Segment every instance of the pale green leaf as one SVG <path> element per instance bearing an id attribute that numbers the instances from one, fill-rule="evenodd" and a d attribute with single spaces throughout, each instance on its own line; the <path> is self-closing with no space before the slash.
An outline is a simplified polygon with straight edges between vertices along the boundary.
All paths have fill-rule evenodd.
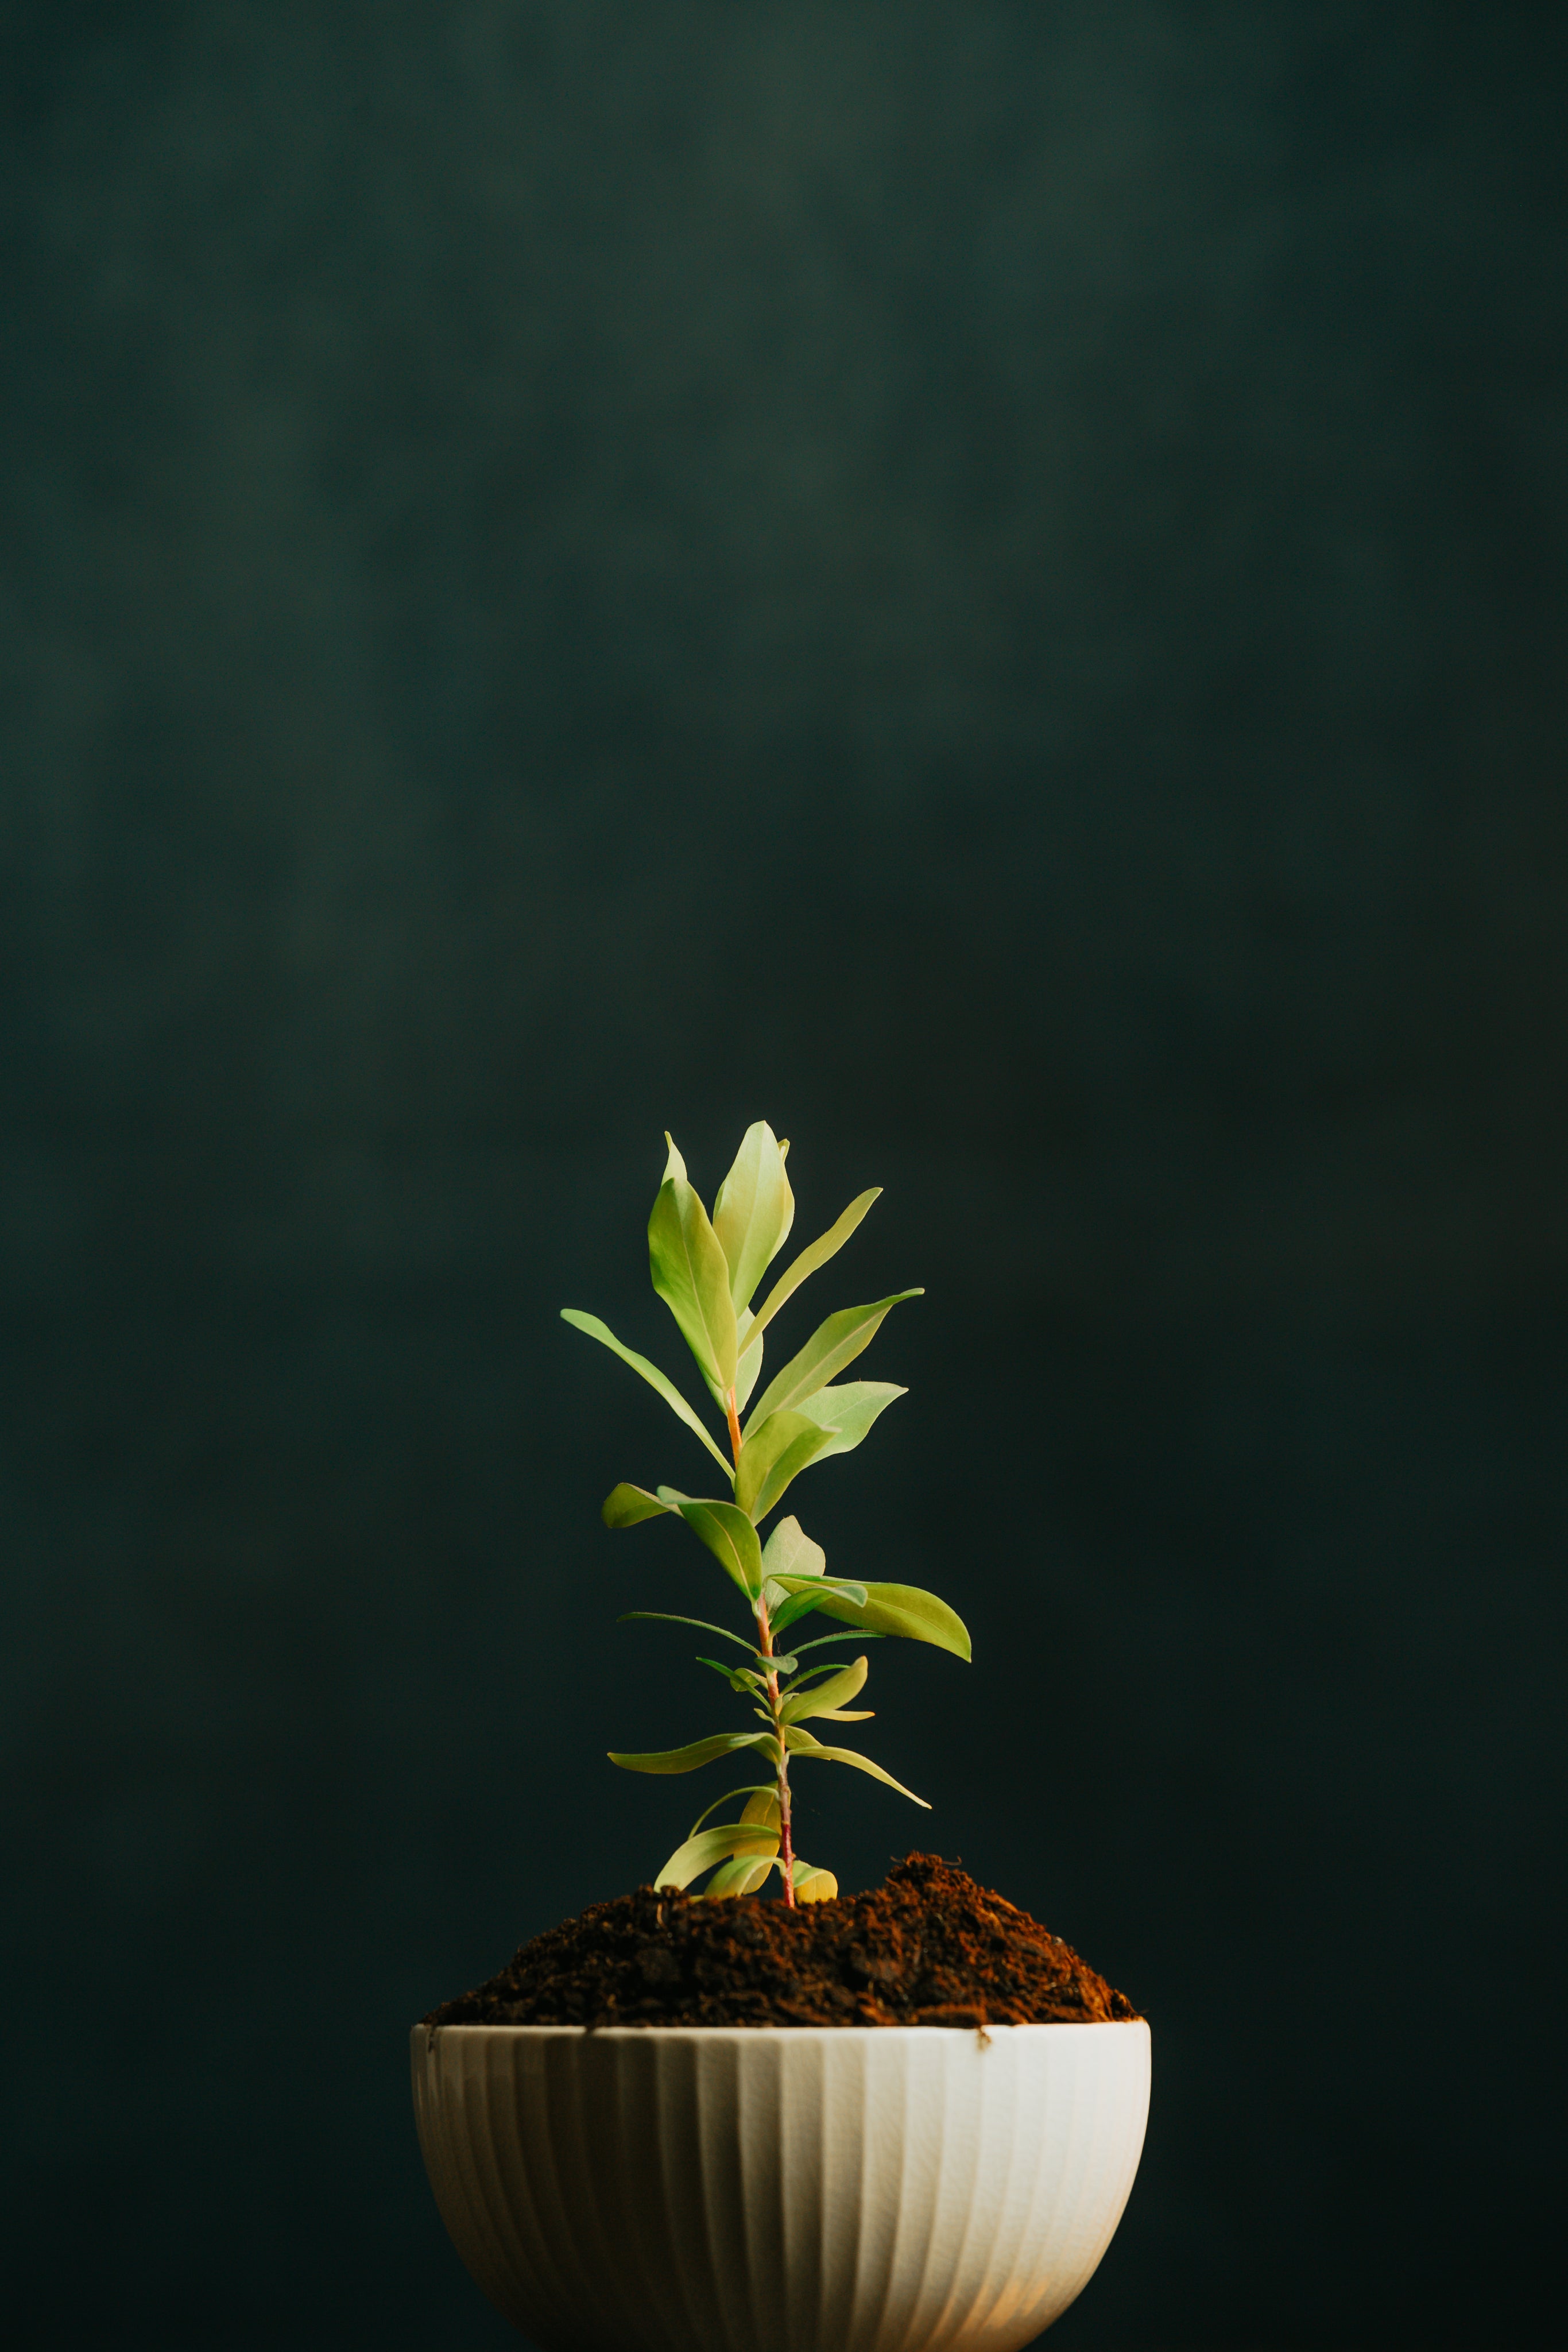
<path id="1" fill-rule="evenodd" d="M 777 1831 L 781 1822 L 781 1811 L 776 1789 L 758 1789 L 749 1795 L 741 1817 L 743 1822 L 770 1827 Z"/>
<path id="2" fill-rule="evenodd" d="M 800 1254 L 771 1290 L 755 1318 L 754 1329 L 762 1330 L 806 1279 L 836 1255 L 856 1229 L 883 1189 L 877 1186 L 862 1193 L 846 1208 L 833 1226 Z"/>
<path id="3" fill-rule="evenodd" d="M 647 1360 L 622 1345 L 600 1318 L 580 1310 L 562 1309 L 561 1318 L 576 1328 L 595 1339 L 630 1366 L 657 1391 L 679 1419 L 688 1426 L 733 1481 L 733 1469 L 722 1451 L 693 1409 L 665 1375 Z"/>
<path id="4" fill-rule="evenodd" d="M 792 1515 L 777 1523 L 762 1552 L 762 1567 L 765 1577 L 817 1576 L 825 1571 L 825 1551 L 804 1534 L 797 1518 Z"/>
<path id="5" fill-rule="evenodd" d="M 917 1287 L 864 1306 L 844 1309 L 828 1318 L 797 1355 L 775 1376 L 751 1414 L 751 1425 L 759 1426 L 773 1411 L 797 1410 L 834 1379 L 870 1342 L 893 1306 L 925 1293 Z"/>
<path id="6" fill-rule="evenodd" d="M 833 1433 L 801 1413 L 785 1412 L 770 1414 L 743 1444 L 736 1470 L 736 1504 L 755 1521 L 759 1521 L 775 1507 L 792 1480 L 816 1455 L 832 1447 Z"/>
<path id="7" fill-rule="evenodd" d="M 796 1903 L 801 1904 L 837 1899 L 839 1892 L 838 1881 L 831 1872 L 808 1864 L 797 1856 L 793 1861 L 792 1878 Z"/>
<path id="8" fill-rule="evenodd" d="M 931 1810 L 929 1803 L 905 1788 L 882 1768 L 856 1752 L 823 1745 L 798 1727 L 790 1727 L 785 1733 L 786 1745 L 791 1754 L 813 1760 L 827 1760 L 841 1763 L 862 1770 L 894 1789 L 925 1809 Z"/>
<path id="9" fill-rule="evenodd" d="M 697 1899 L 706 1900 L 723 1899 L 748 1895 L 758 1891 L 766 1881 L 775 1864 L 776 1854 L 760 1861 L 744 1857 L 724 1864 L 715 1874 Z"/>
<path id="10" fill-rule="evenodd" d="M 972 1657 L 969 1633 L 956 1612 L 936 1596 L 916 1588 L 883 1583 L 866 1584 L 864 1603 L 852 1601 L 839 1580 L 829 1580 L 819 1589 L 820 1596 L 805 1603 L 857 1628 L 923 1642 L 947 1651 L 967 1662 Z M 805 1610 L 791 1610 L 790 1620 Z"/>
<path id="11" fill-rule="evenodd" d="M 630 1483 L 622 1482 L 613 1488 L 601 1507 L 601 1518 L 606 1528 L 618 1528 L 632 1526 L 653 1517 L 664 1514 L 670 1507 L 660 1501 L 656 1496 Z"/>
<path id="12" fill-rule="evenodd" d="M 651 1273 L 654 1291 L 666 1301 L 706 1379 L 722 1393 L 734 1385 L 737 1369 L 737 1329 L 727 1259 L 702 1202 L 688 1181 L 679 1152 L 667 1136 L 671 1156 L 647 1226 Z"/>
<path id="13" fill-rule="evenodd" d="M 769 1828 L 742 1824 L 728 1824 L 701 1831 L 683 1843 L 655 1876 L 654 1887 L 682 1887 L 716 1864 L 736 1855 L 770 1860 L 779 1848 L 779 1833 Z"/>
<path id="14" fill-rule="evenodd" d="M 754 1599 L 762 1582 L 761 1550 L 756 1529 L 747 1515 L 733 1503 L 681 1496 L 674 1499 L 681 1515 L 749 1599 Z M 674 1489 L 660 1488 L 660 1496 L 674 1496 Z"/>
<path id="15" fill-rule="evenodd" d="M 825 1459 L 854 1449 L 861 1444 L 876 1420 L 893 1401 L 908 1392 L 904 1387 L 883 1382 L 856 1381 L 827 1386 L 800 1404 L 796 1410 L 829 1433 L 829 1441 L 815 1459 Z"/>
<path id="16" fill-rule="evenodd" d="M 869 1660 L 863 1655 L 831 1675 L 831 1679 L 814 1688 L 800 1690 L 783 1702 L 780 1719 L 787 1724 L 798 1723 L 845 1706 L 863 1687 L 869 1674 Z"/>
<path id="17" fill-rule="evenodd" d="M 747 1307 L 763 1273 L 783 1242 L 793 1221 L 794 1201 L 777 1139 L 768 1123 L 759 1120 L 747 1129 L 733 1165 L 715 1197 L 713 1227 L 728 1265 L 731 1297 L 737 1312 Z"/>
<path id="18" fill-rule="evenodd" d="M 748 1748 L 758 1748 L 777 1761 L 777 1741 L 768 1734 L 726 1733 L 713 1736 L 674 1750 L 634 1754 L 609 1751 L 610 1760 L 622 1769 L 651 1774 L 674 1775 L 694 1770 L 720 1756 Z"/>

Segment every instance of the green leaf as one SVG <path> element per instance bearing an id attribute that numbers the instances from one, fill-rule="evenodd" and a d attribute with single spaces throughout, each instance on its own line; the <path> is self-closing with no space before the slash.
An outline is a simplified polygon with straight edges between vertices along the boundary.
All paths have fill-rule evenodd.
<path id="1" fill-rule="evenodd" d="M 841 1582 L 831 1580 L 807 1605 L 859 1628 L 922 1642 L 945 1649 L 968 1663 L 972 1654 L 969 1633 L 954 1611 L 936 1596 L 916 1588 L 883 1583 L 868 1583 L 863 1589 L 867 1596 L 864 1604 L 856 1604 L 848 1598 Z M 791 1617 L 804 1612 L 791 1611 Z"/>
<path id="2" fill-rule="evenodd" d="M 762 1567 L 765 1577 L 800 1576 L 818 1576 L 825 1571 L 825 1551 L 804 1534 L 797 1518 L 791 1515 L 779 1523 L 772 1531 L 762 1552 Z"/>
<path id="3" fill-rule="evenodd" d="M 660 1499 L 669 1496 L 682 1516 L 747 1597 L 754 1600 L 762 1582 L 761 1550 L 756 1529 L 747 1515 L 733 1503 L 680 1496 L 673 1489 L 660 1488 Z"/>
<path id="4" fill-rule="evenodd" d="M 796 1410 L 829 1433 L 829 1440 L 816 1458 L 822 1459 L 855 1449 L 862 1441 L 876 1420 L 893 1401 L 908 1392 L 905 1388 L 884 1382 L 855 1381 L 826 1387 L 801 1403 Z"/>
<path id="5" fill-rule="evenodd" d="M 919 1798 L 873 1761 L 854 1752 L 821 1744 L 810 1734 L 797 1727 L 790 1727 L 785 1733 L 786 1745 L 790 1753 L 809 1759 L 835 1761 L 859 1769 L 889 1786 L 926 1810 L 931 1810 L 928 1801 Z"/>
<path id="6" fill-rule="evenodd" d="M 802 1689 L 785 1701 L 779 1713 L 784 1724 L 793 1724 L 840 1709 L 862 1691 L 869 1674 L 869 1660 L 863 1655 L 814 1689 Z"/>
<path id="7" fill-rule="evenodd" d="M 801 1413 L 786 1412 L 771 1413 L 743 1444 L 736 1470 L 736 1503 L 755 1521 L 759 1521 L 775 1507 L 794 1477 L 819 1454 L 831 1449 L 834 1434 Z"/>
<path id="8" fill-rule="evenodd" d="M 694 1770 L 720 1756 L 748 1748 L 758 1748 L 769 1754 L 769 1760 L 777 1761 L 777 1743 L 770 1734 L 727 1733 L 713 1736 L 674 1750 L 634 1754 L 609 1751 L 610 1760 L 622 1769 L 650 1774 L 675 1775 Z"/>
<path id="9" fill-rule="evenodd" d="M 785 1241 L 793 1221 L 794 1202 L 779 1142 L 768 1122 L 756 1122 L 747 1130 L 735 1161 L 715 1198 L 713 1227 L 728 1265 L 730 1294 L 737 1312 L 747 1307 L 764 1270 Z"/>
<path id="10" fill-rule="evenodd" d="M 803 1282 L 836 1254 L 852 1234 L 883 1189 L 878 1187 L 866 1191 L 849 1205 L 831 1228 L 799 1255 L 775 1286 L 755 1318 L 753 1328 L 762 1331 Z"/>
<path id="11" fill-rule="evenodd" d="M 657 1496 L 632 1484 L 622 1482 L 613 1488 L 601 1507 L 601 1518 L 606 1528 L 618 1528 L 637 1524 L 652 1517 L 664 1514 L 669 1507 L 658 1500 Z"/>
<path id="12" fill-rule="evenodd" d="M 749 1795 L 742 1814 L 742 1822 L 769 1827 L 778 1832 L 781 1820 L 781 1811 L 776 1789 L 768 1788 L 755 1790 Z"/>
<path id="13" fill-rule="evenodd" d="M 686 1401 L 659 1368 L 621 1343 L 601 1319 L 580 1310 L 560 1309 L 561 1320 L 598 1340 L 640 1374 L 692 1431 L 733 1481 L 733 1470 L 720 1448 Z"/>
<path id="14" fill-rule="evenodd" d="M 654 1886 L 683 1888 L 700 1874 L 729 1857 L 737 1855 L 771 1861 L 779 1843 L 778 1832 L 765 1827 L 744 1824 L 727 1824 L 700 1832 L 685 1841 L 655 1876 Z"/>
<path id="15" fill-rule="evenodd" d="M 723 1394 L 734 1384 L 737 1369 L 737 1328 L 727 1260 L 702 1202 L 686 1178 L 685 1163 L 668 1135 L 669 1160 L 647 1227 L 653 1287 L 669 1307 L 706 1379 Z"/>
<path id="16" fill-rule="evenodd" d="M 828 1318 L 803 1348 L 774 1378 L 751 1414 L 751 1424 L 758 1426 L 774 1411 L 797 1409 L 823 1388 L 868 1345 L 893 1306 L 925 1293 L 917 1287 L 868 1305 L 844 1309 Z"/>

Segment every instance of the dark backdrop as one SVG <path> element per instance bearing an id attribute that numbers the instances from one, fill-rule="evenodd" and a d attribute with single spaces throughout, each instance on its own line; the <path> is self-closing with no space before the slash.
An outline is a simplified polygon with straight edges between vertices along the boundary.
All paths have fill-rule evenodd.
<path id="1" fill-rule="evenodd" d="M 803 1237 L 870 1181 L 888 1189 L 825 1305 L 922 1281 L 864 1365 L 912 1390 L 855 1460 L 818 1473 L 808 1516 L 834 1559 L 938 1586 L 972 1622 L 977 1663 L 882 1651 L 878 1754 L 938 1801 L 919 1817 L 869 1783 L 812 1789 L 809 1851 L 862 1885 L 911 1843 L 934 1843 L 1069 1937 L 1153 2017 L 1154 2125 L 1126 2223 L 1060 2343 L 1096 2347 L 1560 2344 L 1565 1011 L 1563 31 L 1557 11 L 1492 5 L 606 5 L 565 0 L 37 0 L 7 10 L 3 1235 L 6 1303 L 8 2329 L 27 2345 L 498 2347 L 507 2337 L 447 2249 L 420 2172 L 405 2085 L 407 2024 L 552 1921 L 648 1874 L 694 1810 L 685 1790 L 616 1776 L 602 1751 L 690 1735 L 702 1676 L 618 1610 L 716 1597 L 677 1529 L 610 1538 L 595 1511 L 612 1477 L 681 1479 L 696 1456 L 632 1378 L 554 1318 L 582 1303 L 674 1363 L 679 1342 L 644 1284 L 642 1230 L 672 1126 L 706 1192 L 752 1117 L 791 1135 Z"/>

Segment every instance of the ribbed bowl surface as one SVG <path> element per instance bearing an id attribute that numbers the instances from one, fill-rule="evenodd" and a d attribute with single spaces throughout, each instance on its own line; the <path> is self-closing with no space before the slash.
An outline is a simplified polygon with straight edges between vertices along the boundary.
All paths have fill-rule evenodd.
<path id="1" fill-rule="evenodd" d="M 419 2135 L 437 2204 L 464 2263 L 497 2308 L 548 2352 L 1015 2352 L 1059 2315 L 1092 2276 L 1124 2210 L 1142 2149 L 1151 2080 L 1149 2028 L 1140 2022 L 991 2027 L 988 2041 L 965 2029 L 603 2029 L 460 2026 L 413 2032 L 413 2072 Z"/>

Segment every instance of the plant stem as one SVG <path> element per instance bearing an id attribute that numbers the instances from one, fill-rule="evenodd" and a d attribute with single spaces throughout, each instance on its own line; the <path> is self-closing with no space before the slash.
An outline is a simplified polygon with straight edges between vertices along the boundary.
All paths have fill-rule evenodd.
<path id="1" fill-rule="evenodd" d="M 788 1757 L 781 1717 L 782 1702 L 776 1673 L 767 1674 L 767 1693 L 779 1749 L 777 1781 L 780 1817 L 780 1862 L 784 1890 L 783 1898 L 788 1907 L 796 1907 L 793 1877 L 790 1797 L 788 1777 Z M 766 1658 L 773 1657 L 771 1630 L 766 1603 L 759 1593 L 755 1612 L 758 1629 L 758 1647 Z M 734 1387 L 727 1391 L 726 1403 L 732 1450 L 737 1466 L 742 1444 Z"/>
<path id="2" fill-rule="evenodd" d="M 781 1717 L 782 1702 L 777 1675 L 770 1671 L 767 1676 L 767 1690 L 779 1756 L 777 1779 L 780 1816 L 780 1862 L 784 1885 L 784 1900 L 789 1907 L 797 1907 L 793 1884 L 793 1855 L 791 1832 L 790 1795 L 788 1778 L 788 1757 Z M 759 1631 L 759 1649 L 770 1659 L 773 1654 L 771 1630 L 765 1603 L 759 1596 L 756 1612 Z"/>

